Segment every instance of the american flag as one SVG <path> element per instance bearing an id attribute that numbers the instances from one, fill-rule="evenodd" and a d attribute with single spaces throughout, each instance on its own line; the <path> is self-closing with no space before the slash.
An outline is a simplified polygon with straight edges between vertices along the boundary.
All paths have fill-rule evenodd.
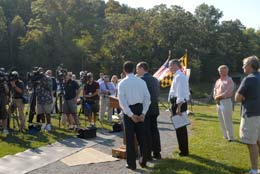
<path id="1" fill-rule="evenodd" d="M 165 88 L 170 86 L 173 78 L 173 73 L 169 70 L 168 66 L 169 68 L 169 64 L 170 58 L 168 58 L 162 66 L 155 72 L 153 76 L 159 80 L 160 82 L 161 87 Z"/>
<path id="2" fill-rule="evenodd" d="M 170 61 L 169 57 L 162 66 L 155 72 L 153 76 L 159 80 L 161 80 L 167 75 L 170 73 L 171 73 L 171 72 L 168 67 L 169 67 L 169 59 Z"/>
<path id="3" fill-rule="evenodd" d="M 153 76 L 159 80 L 162 88 L 165 88 L 171 86 L 172 80 L 174 75 L 173 74 L 169 69 L 169 64 L 170 58 L 168 58 L 162 66 L 155 72 Z M 187 69 L 188 71 L 187 66 L 187 61 L 188 57 L 187 56 L 187 52 L 186 54 L 179 59 L 179 61 L 181 62 L 182 68 L 182 70 L 186 75 Z"/>

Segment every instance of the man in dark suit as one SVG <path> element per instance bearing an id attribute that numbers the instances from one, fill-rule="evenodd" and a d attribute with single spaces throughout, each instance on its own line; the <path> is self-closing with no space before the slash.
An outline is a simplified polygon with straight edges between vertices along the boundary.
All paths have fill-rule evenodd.
<path id="1" fill-rule="evenodd" d="M 149 69 L 149 65 L 145 62 L 141 62 L 137 64 L 136 69 L 137 75 L 143 79 L 145 81 L 149 91 L 151 98 L 151 103 L 148 111 L 145 118 L 145 126 L 146 144 L 147 158 L 148 160 L 152 160 L 152 155 L 153 153 L 153 157 L 157 159 L 161 159 L 161 155 L 160 153 L 161 151 L 160 136 L 157 124 L 157 118 L 159 115 L 158 99 L 159 95 L 159 83 L 157 79 L 153 77 L 150 73 L 148 73 Z"/>

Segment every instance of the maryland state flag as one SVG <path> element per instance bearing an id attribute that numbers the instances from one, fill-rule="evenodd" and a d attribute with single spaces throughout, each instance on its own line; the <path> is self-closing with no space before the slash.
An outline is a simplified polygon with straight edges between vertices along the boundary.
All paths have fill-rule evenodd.
<path id="1" fill-rule="evenodd" d="M 188 60 L 187 53 L 184 53 L 186 54 L 179 59 L 179 60 L 181 64 L 183 73 L 186 74 L 187 72 L 187 64 Z"/>
<path id="2" fill-rule="evenodd" d="M 173 77 L 173 73 L 169 70 L 169 64 L 170 58 L 168 58 L 164 64 L 155 72 L 153 76 L 159 80 L 160 82 L 161 87 L 164 88 L 171 86 L 172 81 Z"/>
<path id="3" fill-rule="evenodd" d="M 155 72 L 153 76 L 159 80 L 160 82 L 161 87 L 164 88 L 171 86 L 171 85 L 173 78 L 174 75 L 173 74 L 169 69 L 169 64 L 170 58 L 168 58 L 164 64 Z M 179 60 L 181 63 L 182 67 L 182 71 L 186 74 L 187 68 L 187 53 L 184 53 L 186 54 L 179 59 Z"/>

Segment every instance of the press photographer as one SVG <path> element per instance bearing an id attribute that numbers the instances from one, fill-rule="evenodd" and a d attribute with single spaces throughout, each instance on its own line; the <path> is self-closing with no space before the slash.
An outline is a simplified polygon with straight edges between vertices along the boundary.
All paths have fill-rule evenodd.
<path id="1" fill-rule="evenodd" d="M 29 105 L 30 103 L 29 121 L 28 119 L 29 124 L 28 127 L 30 131 L 34 126 L 33 123 L 34 116 L 36 113 L 36 88 L 39 84 L 40 79 L 41 81 L 42 75 L 38 69 L 40 68 L 38 67 L 34 67 L 32 71 L 27 73 L 27 85 L 29 92 L 30 96 L 30 100 Z M 41 127 L 40 123 L 37 124 L 36 126 L 39 131 L 41 128 Z M 37 120 L 38 120 L 37 122 L 40 122 L 38 117 Z"/>
<path id="2" fill-rule="evenodd" d="M 14 106 L 14 108 L 18 110 L 19 118 L 20 122 L 19 127 L 20 125 L 19 129 L 20 131 L 24 131 L 25 129 L 25 122 L 24 109 L 24 105 L 25 99 L 23 93 L 24 95 L 24 89 L 25 89 L 23 81 L 19 79 L 19 75 L 17 71 L 12 71 L 9 76 L 9 80 L 11 89 L 12 102 L 12 106 Z"/>
<path id="3" fill-rule="evenodd" d="M 93 75 L 92 73 L 88 73 L 84 75 L 84 79 L 83 81 L 84 85 L 83 90 L 83 108 L 85 116 L 88 116 L 88 119 L 91 125 L 96 126 L 96 120 L 99 110 L 99 83 L 94 81 Z M 84 107 L 86 106 L 89 106 L 89 108 Z"/>
<path id="4" fill-rule="evenodd" d="M 58 107 L 55 109 L 59 108 L 59 110 L 57 110 L 59 114 L 59 126 L 60 128 L 60 123 L 61 121 L 63 125 L 66 125 L 67 119 L 68 121 L 66 114 L 65 115 L 63 111 L 63 107 L 64 93 L 65 95 L 64 90 L 65 79 L 67 74 L 67 69 L 64 68 L 63 64 L 61 64 L 57 67 L 56 72 L 56 77 L 58 82 L 57 87 L 57 102 L 59 107 Z"/>
<path id="5" fill-rule="evenodd" d="M 69 124 L 69 129 L 73 129 L 77 130 L 79 126 L 79 119 L 77 113 L 77 101 L 80 91 L 79 84 L 74 80 L 72 80 L 72 72 L 68 72 L 66 76 L 65 75 L 64 92 L 65 92 L 64 96 L 63 109 L 63 113 L 67 116 Z"/>
<path id="6" fill-rule="evenodd" d="M 38 68 L 38 69 L 29 74 L 28 78 L 33 89 L 33 94 L 36 97 L 33 97 L 32 95 L 31 106 L 32 109 L 35 102 L 34 99 L 35 98 L 36 102 L 36 104 L 37 124 L 43 123 L 41 129 L 43 130 L 50 131 L 51 129 L 51 115 L 53 99 L 52 98 L 52 79 L 46 76 L 42 68 Z M 33 118 L 29 118 L 29 123 L 31 123 Z M 46 117 L 47 123 L 47 125 L 45 121 L 45 117 Z"/>
<path id="7" fill-rule="evenodd" d="M 1 125 L 3 129 L 3 134 L 7 135 L 8 134 L 9 134 L 7 127 L 7 116 L 8 118 L 7 110 L 6 105 L 7 107 L 8 101 L 8 96 L 9 92 L 8 83 L 8 74 L 6 73 L 4 68 L 0 68 L 0 117 Z"/>

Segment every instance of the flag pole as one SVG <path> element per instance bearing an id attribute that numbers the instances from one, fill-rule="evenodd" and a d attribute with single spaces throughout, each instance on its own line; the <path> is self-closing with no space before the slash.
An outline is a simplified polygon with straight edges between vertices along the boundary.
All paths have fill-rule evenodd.
<path id="1" fill-rule="evenodd" d="M 185 49 L 185 54 L 187 58 L 186 59 L 186 63 L 185 61 L 186 65 L 186 68 L 188 68 L 188 59 L 187 61 L 188 55 L 188 49 Z"/>
<path id="2" fill-rule="evenodd" d="M 159 101 L 159 102 L 162 106 L 166 108 L 166 111 L 170 111 L 170 103 L 167 98 L 167 105 L 166 105 L 162 102 Z M 171 50 L 169 50 L 168 53 L 168 60 L 172 59 L 171 58 Z"/>

